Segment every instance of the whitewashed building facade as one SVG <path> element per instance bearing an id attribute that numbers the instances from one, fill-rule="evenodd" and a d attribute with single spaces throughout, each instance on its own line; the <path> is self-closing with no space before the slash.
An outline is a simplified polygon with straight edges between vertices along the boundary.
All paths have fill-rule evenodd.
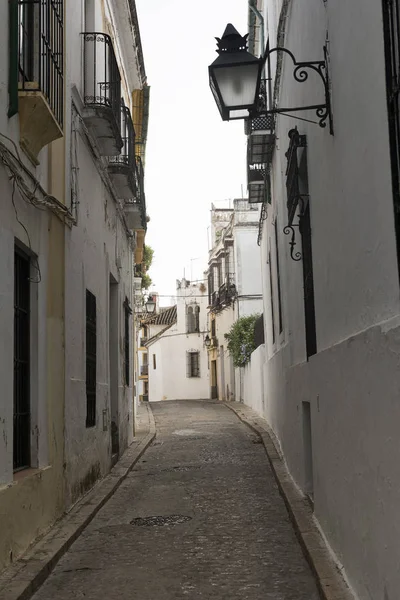
<path id="1" fill-rule="evenodd" d="M 235 369 L 228 351 L 225 336 L 230 330 L 232 325 L 238 318 L 255 314 L 261 314 L 263 309 L 260 254 L 257 245 L 257 239 L 259 228 L 259 206 L 250 204 L 246 199 L 235 199 L 233 209 L 211 208 L 211 233 L 213 246 L 209 254 L 208 280 L 209 302 L 209 334 L 211 341 L 209 351 L 211 398 L 228 401 L 243 398 L 243 379 L 239 369 Z"/>
<path id="2" fill-rule="evenodd" d="M 254 2 L 262 18 L 249 11 L 251 53 L 261 55 L 260 38 L 272 48 L 283 46 L 292 52 L 298 61 L 323 61 L 325 49 L 330 81 L 333 129 L 301 120 L 278 114 L 262 132 L 257 122 L 247 124 L 249 151 L 249 188 L 255 165 L 260 164 L 267 170 L 260 226 L 265 328 L 265 359 L 263 367 L 263 396 L 247 394 L 245 401 L 267 418 L 279 441 L 288 466 L 295 481 L 313 501 L 315 516 L 356 596 L 363 600 L 394 600 L 400 586 L 398 505 L 400 487 L 398 429 L 400 421 L 399 398 L 400 383 L 399 364 L 400 307 L 399 280 L 399 116 L 398 111 L 399 7 L 398 1 L 368 2 L 336 2 L 312 0 Z M 301 106 L 325 102 L 321 80 L 309 71 L 309 79 L 301 84 L 293 78 L 294 64 L 287 54 L 277 61 L 276 52 L 270 60 L 269 108 Z M 264 135 L 265 151 L 262 156 L 255 154 L 255 135 Z M 319 122 L 314 110 L 297 113 L 301 118 Z M 259 379 L 259 351 L 254 364 Z"/>
<path id="3" fill-rule="evenodd" d="M 148 354 L 149 401 L 209 399 L 209 372 L 207 360 L 207 352 L 204 344 L 204 340 L 207 333 L 207 309 L 208 299 L 206 282 L 190 282 L 184 279 L 177 281 L 176 305 L 167 309 L 161 309 L 160 313 L 146 322 L 149 337 L 146 344 Z"/>
<path id="4" fill-rule="evenodd" d="M 140 262 L 147 222 L 144 189 L 143 163 L 147 128 L 148 93 L 135 0 L 90 0 L 25 2 L 18 0 L 0 5 L 0 27 L 5 50 L 0 57 L 0 183 L 2 191 L 0 237 L 0 378 L 2 386 L 0 401 L 0 514 L 7 516 L 0 538 L 0 570 L 21 555 L 37 535 L 41 534 L 96 482 L 110 470 L 113 460 L 125 450 L 133 435 L 133 322 L 131 317 L 134 264 Z"/>

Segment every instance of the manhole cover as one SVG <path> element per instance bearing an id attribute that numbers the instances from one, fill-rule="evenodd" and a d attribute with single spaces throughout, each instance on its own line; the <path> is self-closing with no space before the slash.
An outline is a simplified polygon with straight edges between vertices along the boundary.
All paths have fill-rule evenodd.
<path id="1" fill-rule="evenodd" d="M 148 527 L 157 526 L 172 526 L 181 524 L 191 520 L 193 517 L 182 515 L 172 515 L 168 516 L 151 516 L 142 518 L 140 517 L 136 518 L 131 521 L 131 524 L 138 526 L 150 526 Z"/>

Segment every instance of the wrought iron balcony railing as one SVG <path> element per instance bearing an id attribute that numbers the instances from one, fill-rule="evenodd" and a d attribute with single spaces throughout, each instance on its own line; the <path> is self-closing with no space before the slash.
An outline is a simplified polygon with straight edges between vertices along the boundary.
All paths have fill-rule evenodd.
<path id="1" fill-rule="evenodd" d="M 64 26 L 63 22 L 64 14 L 63 0 L 18 0 L 19 67 L 19 89 L 26 92 L 34 92 L 41 91 L 44 95 L 57 122 L 62 128 L 63 120 L 64 78 L 63 74 L 64 62 Z"/>
<path id="2" fill-rule="evenodd" d="M 86 107 L 95 111 L 94 116 L 87 117 L 99 142 L 101 153 L 108 156 L 119 155 L 123 144 L 121 137 L 121 78 L 110 35 L 98 32 L 87 32 L 83 34 L 84 44 L 84 102 Z"/>
<path id="3" fill-rule="evenodd" d="M 112 156 L 108 158 L 109 164 L 109 172 L 119 198 L 124 199 L 129 199 L 135 196 L 137 191 L 137 179 L 135 175 L 136 164 L 135 163 L 135 131 L 129 108 L 121 100 L 121 132 L 122 144 L 121 153 L 116 156 Z"/>
<path id="4" fill-rule="evenodd" d="M 275 130 L 275 115 L 261 114 L 253 118 L 245 120 L 245 132 L 248 136 L 248 163 L 253 165 L 258 164 L 258 165 L 271 163 L 272 158 L 272 154 L 275 141 L 274 128 Z M 267 88 L 268 80 L 262 80 L 260 88 L 259 103 L 260 108 L 267 106 Z"/>

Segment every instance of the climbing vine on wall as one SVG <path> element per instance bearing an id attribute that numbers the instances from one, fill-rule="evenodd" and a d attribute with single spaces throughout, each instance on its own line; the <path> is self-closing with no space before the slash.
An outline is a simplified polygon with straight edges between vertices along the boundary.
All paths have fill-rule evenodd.
<path id="1" fill-rule="evenodd" d="M 251 353 L 255 350 L 254 334 L 255 324 L 260 315 L 257 314 L 239 318 L 232 326 L 228 334 L 225 334 L 225 337 L 228 341 L 227 347 L 232 358 L 235 367 L 243 367 L 250 361 Z"/>

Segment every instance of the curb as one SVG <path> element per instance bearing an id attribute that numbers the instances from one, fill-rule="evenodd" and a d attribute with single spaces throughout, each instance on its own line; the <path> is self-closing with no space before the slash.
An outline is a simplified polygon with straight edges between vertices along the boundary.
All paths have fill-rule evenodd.
<path id="1" fill-rule="evenodd" d="M 283 498 L 297 537 L 307 560 L 316 578 L 318 589 L 323 600 L 356 600 L 345 582 L 322 537 L 313 517 L 313 512 L 308 501 L 296 486 L 273 439 L 273 433 L 265 420 L 244 404 L 224 402 L 224 406 L 234 412 L 239 419 L 259 436 L 266 452 L 270 465 L 280 493 Z"/>
<path id="2" fill-rule="evenodd" d="M 29 600 L 48 577 L 60 559 L 69 549 L 73 543 L 101 509 L 117 490 L 137 462 L 155 438 L 156 432 L 154 417 L 149 405 L 145 403 L 149 421 L 149 432 L 142 438 L 130 445 L 106 477 L 102 480 L 89 492 L 57 523 L 52 527 L 50 531 L 21 558 L 0 575 L 0 596 L 2 600 Z"/>

